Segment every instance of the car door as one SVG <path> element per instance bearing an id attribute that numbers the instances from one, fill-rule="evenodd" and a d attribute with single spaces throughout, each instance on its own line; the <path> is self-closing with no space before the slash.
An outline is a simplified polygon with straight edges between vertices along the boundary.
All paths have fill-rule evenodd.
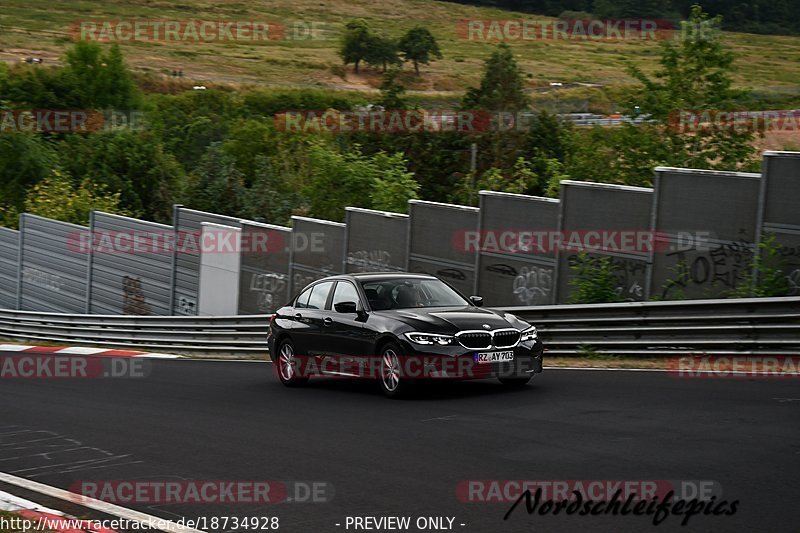
<path id="1" fill-rule="evenodd" d="M 301 356 L 313 356 L 318 357 L 324 353 L 325 346 L 324 335 L 324 319 L 327 315 L 325 310 L 334 282 L 328 281 L 318 283 L 307 289 L 298 297 L 294 310 L 293 325 L 291 331 L 291 336 L 295 344 L 296 353 Z M 303 299 L 307 291 L 310 291 L 307 298 Z"/>
<path id="2" fill-rule="evenodd" d="M 325 319 L 327 324 L 326 335 L 330 343 L 330 348 L 336 359 L 331 362 L 338 372 L 345 374 L 354 374 L 359 375 L 360 367 L 366 354 L 367 332 L 364 326 L 366 316 L 362 299 L 356 287 L 352 282 L 345 280 L 340 280 L 335 287 L 330 310 Z M 355 302 L 357 312 L 342 312 L 341 307 L 337 311 L 337 305 L 346 302 Z"/>

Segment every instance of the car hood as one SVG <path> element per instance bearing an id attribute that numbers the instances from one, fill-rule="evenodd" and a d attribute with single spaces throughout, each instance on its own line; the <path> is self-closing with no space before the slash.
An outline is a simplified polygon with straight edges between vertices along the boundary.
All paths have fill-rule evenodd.
<path id="1" fill-rule="evenodd" d="M 453 334 L 459 331 L 468 330 L 487 330 L 486 325 L 492 330 L 496 329 L 514 327 L 504 316 L 487 309 L 466 306 L 461 308 L 417 308 L 380 311 L 383 315 L 400 321 L 416 329 L 432 333 Z"/>

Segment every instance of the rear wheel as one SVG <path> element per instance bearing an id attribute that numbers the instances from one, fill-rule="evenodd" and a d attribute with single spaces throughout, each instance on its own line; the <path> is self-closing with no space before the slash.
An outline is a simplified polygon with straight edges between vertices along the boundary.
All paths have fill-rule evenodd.
<path id="1" fill-rule="evenodd" d="M 385 345 L 380 352 L 380 369 L 379 384 L 382 391 L 388 398 L 397 398 L 405 395 L 411 386 L 411 382 L 402 376 L 401 353 L 399 346 L 392 342 Z"/>
<path id="2" fill-rule="evenodd" d="M 298 375 L 297 362 L 295 354 L 295 350 L 292 342 L 288 339 L 284 339 L 279 343 L 278 350 L 278 357 L 276 361 L 279 379 L 285 386 L 292 387 L 303 385 L 308 381 L 308 377 L 301 377 Z"/>
<path id="3" fill-rule="evenodd" d="M 530 375 L 522 377 L 500 377 L 499 380 L 502 384 L 508 387 L 520 387 L 524 386 L 529 383 L 533 376 L 531 373 Z"/>

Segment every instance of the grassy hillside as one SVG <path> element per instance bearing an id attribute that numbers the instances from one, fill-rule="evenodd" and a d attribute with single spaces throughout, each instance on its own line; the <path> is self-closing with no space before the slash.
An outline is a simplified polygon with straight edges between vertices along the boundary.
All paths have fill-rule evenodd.
<path id="1" fill-rule="evenodd" d="M 358 76 L 342 69 L 337 53 L 339 31 L 345 22 L 356 17 L 366 18 L 377 31 L 396 36 L 415 24 L 426 25 L 441 43 L 445 59 L 423 68 L 423 78 L 413 83 L 412 88 L 430 96 L 450 96 L 479 81 L 482 63 L 492 49 L 492 44 L 465 41 L 457 36 L 456 23 L 463 18 L 504 19 L 541 17 L 429 0 L 206 0 L 58 0 L 4 0 L 0 16 L 0 60 L 15 61 L 24 56 L 39 56 L 55 62 L 70 42 L 69 26 L 77 20 L 131 19 L 274 20 L 290 27 L 295 21 L 317 22 L 326 28 L 322 39 L 252 43 L 122 43 L 127 60 L 134 69 L 160 76 L 180 68 L 188 80 L 206 83 L 243 83 L 364 90 L 374 90 L 380 78 L 374 71 Z M 649 70 L 655 67 L 659 46 L 652 41 L 592 42 L 512 42 L 529 80 L 531 90 L 542 89 L 553 81 L 619 86 L 631 82 L 625 71 L 625 63 L 631 61 Z M 726 42 L 737 55 L 737 82 L 769 93 L 797 93 L 800 76 L 800 37 L 726 34 Z"/>

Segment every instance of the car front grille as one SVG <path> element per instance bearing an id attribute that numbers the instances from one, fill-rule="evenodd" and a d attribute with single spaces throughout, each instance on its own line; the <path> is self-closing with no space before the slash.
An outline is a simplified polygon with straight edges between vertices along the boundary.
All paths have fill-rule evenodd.
<path id="1" fill-rule="evenodd" d="M 491 347 L 492 341 L 492 335 L 488 332 L 465 332 L 458 335 L 458 340 L 460 344 L 466 348 L 473 349 L 485 349 Z"/>
<path id="2" fill-rule="evenodd" d="M 518 330 L 512 329 L 502 329 L 491 331 L 462 331 L 456 335 L 458 342 L 464 347 L 470 349 L 510 348 L 514 347 L 518 344 L 522 334 Z"/>
<path id="3" fill-rule="evenodd" d="M 521 335 L 518 330 L 501 330 L 494 333 L 494 341 L 493 343 L 496 348 L 507 348 L 516 346 L 520 339 Z"/>

